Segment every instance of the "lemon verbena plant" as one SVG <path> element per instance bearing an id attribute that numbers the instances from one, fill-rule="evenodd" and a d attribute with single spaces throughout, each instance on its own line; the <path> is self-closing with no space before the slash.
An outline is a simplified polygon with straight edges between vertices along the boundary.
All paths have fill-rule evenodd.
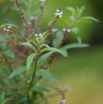
<path id="1" fill-rule="evenodd" d="M 94 21 L 98 22 L 98 20 L 93 17 L 89 16 L 81 17 L 81 15 L 85 9 L 85 5 L 80 8 L 67 7 L 65 8 L 71 12 L 70 20 L 71 18 L 71 23 L 67 23 L 62 19 L 63 13 L 62 9 L 60 6 L 56 11 L 56 13 L 54 13 L 54 19 L 49 22 L 47 28 L 44 32 L 41 32 L 40 28 L 40 24 L 39 24 L 41 20 L 43 15 L 45 15 L 45 0 L 10 0 L 9 4 L 10 3 L 13 2 L 17 9 L 20 15 L 22 24 L 23 24 L 23 28 L 21 34 L 15 35 L 13 31 L 12 32 L 12 27 L 16 28 L 19 27 L 13 24 L 9 23 L 0 24 L 0 30 L 1 30 L 5 31 L 6 35 L 2 34 L 0 34 L 0 104 L 43 104 L 41 103 L 50 104 L 47 100 L 48 97 L 45 97 L 44 91 L 49 93 L 49 89 L 51 88 L 56 91 L 56 92 L 62 96 L 62 99 L 58 102 L 57 100 L 57 103 L 61 104 L 65 104 L 65 96 L 64 92 L 57 87 L 53 85 L 47 84 L 44 79 L 46 79 L 50 81 L 55 81 L 55 78 L 50 74 L 49 69 L 50 66 L 54 58 L 57 54 L 58 53 L 67 58 L 68 54 L 67 50 L 74 48 L 80 48 L 87 47 L 90 45 L 83 43 L 82 42 L 82 38 L 79 30 L 76 26 L 77 24 L 86 23 L 90 23 Z M 72 31 L 75 35 L 76 33 L 77 41 L 79 42 L 63 45 L 63 44 L 68 36 Z M 62 30 L 57 29 L 55 25 L 57 21 L 62 23 L 64 26 Z M 34 13 L 33 6 L 37 4 L 41 5 L 40 8 L 39 12 Z"/>

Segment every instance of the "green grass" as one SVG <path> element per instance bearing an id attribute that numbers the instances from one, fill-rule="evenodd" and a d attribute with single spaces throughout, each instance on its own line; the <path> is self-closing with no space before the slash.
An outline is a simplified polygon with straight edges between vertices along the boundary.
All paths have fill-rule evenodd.
<path id="1" fill-rule="evenodd" d="M 98 49 L 97 47 L 93 48 L 89 47 L 91 48 L 79 49 L 75 49 L 71 51 L 68 52 L 69 56 L 68 58 L 64 58 L 58 55 L 55 59 L 50 68 L 50 73 L 51 71 L 52 75 L 61 79 L 60 81 L 50 83 L 53 84 L 55 86 L 59 87 L 60 89 L 64 89 L 66 85 L 69 85 L 72 89 L 72 91 L 66 93 L 66 104 L 103 104 L 103 98 L 102 100 L 103 94 L 103 54 L 103 48 L 99 47 Z M 58 97 L 53 97 L 49 98 L 49 104 L 56 104 L 61 99 L 60 97 L 62 96 L 56 96 Z"/>

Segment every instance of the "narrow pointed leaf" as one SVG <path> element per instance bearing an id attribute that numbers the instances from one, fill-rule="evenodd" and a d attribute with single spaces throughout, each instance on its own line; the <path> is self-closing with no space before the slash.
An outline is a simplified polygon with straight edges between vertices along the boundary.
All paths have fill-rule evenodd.
<path id="1" fill-rule="evenodd" d="M 45 44 L 42 44 L 40 47 L 40 48 L 45 47 L 50 48 L 49 45 Z"/>
<path id="2" fill-rule="evenodd" d="M 50 47 L 51 51 L 60 53 L 62 55 L 65 57 L 69 56 L 66 54 L 66 53 L 59 49 L 51 47 L 51 49 Z"/>
<path id="3" fill-rule="evenodd" d="M 2 104 L 3 100 L 4 102 L 5 97 L 5 93 L 3 92 L 4 91 L 0 92 L 0 104 Z"/>
<path id="4" fill-rule="evenodd" d="M 90 16 L 86 16 L 86 17 L 81 18 L 84 19 L 91 20 L 97 22 L 98 22 L 100 21 L 95 18 Z"/>
<path id="5" fill-rule="evenodd" d="M 12 99 L 10 98 L 9 98 L 5 100 L 1 103 L 4 104 L 8 101 Z"/>
<path id="6" fill-rule="evenodd" d="M 48 35 L 48 31 L 45 31 L 42 35 L 44 37 L 47 33 Z"/>
<path id="7" fill-rule="evenodd" d="M 21 73 L 22 72 L 26 71 L 27 70 L 25 66 L 24 67 L 20 67 L 15 70 L 10 74 L 9 79 L 12 78 L 17 75 Z"/>
<path id="8" fill-rule="evenodd" d="M 13 53 L 10 49 L 6 50 L 8 51 L 2 52 L 12 58 L 16 58 L 15 57 Z"/>
<path id="9" fill-rule="evenodd" d="M 42 86 L 36 86 L 34 87 L 30 90 L 37 92 L 45 92 L 43 91 L 49 92 L 49 90 Z"/>
<path id="10" fill-rule="evenodd" d="M 74 44 L 69 44 L 62 47 L 61 50 L 63 48 L 68 49 L 79 48 L 90 47 L 88 46 L 90 45 L 86 44 L 81 43 L 83 44 L 76 43 L 72 43 Z"/>
<path id="11" fill-rule="evenodd" d="M 48 26 L 52 24 L 53 20 L 51 20 L 48 24 Z"/>
<path id="12" fill-rule="evenodd" d="M 65 8 L 70 11 L 71 11 L 73 18 L 74 19 L 77 15 L 76 10 L 72 7 L 70 6 Z"/>
<path id="13" fill-rule="evenodd" d="M 20 43 L 18 44 L 27 46 L 32 49 L 36 52 L 36 48 L 31 44 L 27 42 L 23 42 L 25 43 Z"/>
<path id="14" fill-rule="evenodd" d="M 67 54 L 61 50 L 57 48 L 51 47 L 49 48 L 45 48 L 40 51 L 40 54 L 44 52 L 49 51 L 57 52 L 64 56 L 65 58 L 67 55 Z"/>
<path id="15" fill-rule="evenodd" d="M 62 31 L 61 31 L 57 32 L 57 33 L 53 41 L 53 46 L 57 48 L 58 48 L 61 43 L 62 39 L 63 39 L 63 35 Z"/>
<path id="16" fill-rule="evenodd" d="M 33 53 L 29 55 L 27 59 L 27 70 L 29 70 L 32 63 L 33 59 L 36 54 L 37 53 Z"/>
<path id="17" fill-rule="evenodd" d="M 81 44 L 82 40 L 79 30 L 77 28 L 73 28 L 71 29 L 73 33 L 77 34 L 77 39 L 80 44 Z"/>
<path id="18" fill-rule="evenodd" d="M 47 60 L 47 58 L 54 52 L 50 51 L 52 52 L 48 52 L 44 54 L 38 59 L 37 66 L 39 66 Z"/>
<path id="19" fill-rule="evenodd" d="M 0 46 L 2 50 L 2 51 L 6 51 L 6 47 L 7 48 L 5 43 L 1 43 Z"/>
<path id="20" fill-rule="evenodd" d="M 53 77 L 52 76 L 47 70 L 43 69 L 40 69 L 36 71 L 36 73 L 42 76 L 51 81 L 53 81 Z"/>
<path id="21" fill-rule="evenodd" d="M 58 21 L 65 25 L 67 25 L 67 24 L 63 19 L 59 18 Z"/>
<path id="22" fill-rule="evenodd" d="M 7 26 L 17 27 L 19 27 L 13 24 L 7 23 L 6 23 Z M 0 25 L 0 29 L 5 27 L 5 24 L 1 24 L 3 25 Z"/>
<path id="23" fill-rule="evenodd" d="M 90 23 L 91 25 L 92 21 L 88 20 L 78 20 L 74 25 L 80 24 L 83 23 Z"/>

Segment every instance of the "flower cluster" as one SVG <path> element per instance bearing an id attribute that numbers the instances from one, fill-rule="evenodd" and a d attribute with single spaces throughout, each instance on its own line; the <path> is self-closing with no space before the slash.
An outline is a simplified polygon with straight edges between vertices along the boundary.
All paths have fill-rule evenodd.
<path id="1" fill-rule="evenodd" d="M 49 65 L 48 63 L 46 66 L 43 67 L 48 71 L 49 71 Z"/>
<path id="2" fill-rule="evenodd" d="M 57 13 L 54 14 L 60 18 L 62 18 L 63 11 L 62 13 L 61 8 L 59 8 L 58 10 L 57 8 Z"/>
<path id="3" fill-rule="evenodd" d="M 70 32 L 70 28 L 69 30 L 67 25 L 64 29 L 63 27 L 63 31 L 66 32 Z"/>
<path id="4" fill-rule="evenodd" d="M 42 35 L 39 28 L 37 30 L 37 34 L 34 35 L 37 37 L 43 38 L 42 37 Z"/>
<path id="5" fill-rule="evenodd" d="M 10 32 L 9 31 L 9 29 L 13 26 L 10 26 L 6 27 L 8 26 L 4 27 L 4 31 Z"/>
<path id="6" fill-rule="evenodd" d="M 40 32 L 39 34 L 35 34 L 36 37 L 39 36 L 41 37 L 42 35 Z"/>
<path id="7" fill-rule="evenodd" d="M 45 0 L 38 0 L 42 2 L 42 5 L 44 5 Z"/>
<path id="8" fill-rule="evenodd" d="M 57 103 L 61 104 L 65 104 L 65 99 L 60 102 Z"/>
<path id="9" fill-rule="evenodd" d="M 53 28 L 51 29 L 52 33 L 54 33 L 58 31 L 58 28 Z"/>
<path id="10" fill-rule="evenodd" d="M 34 20 L 38 18 L 36 16 L 32 16 L 31 15 L 30 20 Z"/>

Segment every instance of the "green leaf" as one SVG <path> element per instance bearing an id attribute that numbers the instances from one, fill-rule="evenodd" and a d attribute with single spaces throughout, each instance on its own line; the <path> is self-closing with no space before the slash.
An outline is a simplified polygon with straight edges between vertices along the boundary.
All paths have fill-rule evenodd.
<path id="1" fill-rule="evenodd" d="M 53 81 L 53 77 L 52 76 L 47 70 L 43 69 L 40 69 L 36 71 L 36 73 L 42 76 L 51 81 Z"/>
<path id="2" fill-rule="evenodd" d="M 2 104 L 3 100 L 4 102 L 5 97 L 5 93 L 4 92 L 0 92 L 0 104 Z"/>
<path id="3" fill-rule="evenodd" d="M 49 48 L 43 48 L 40 52 L 40 54 L 47 51 L 51 51 L 51 49 Z"/>
<path id="4" fill-rule="evenodd" d="M 17 38 L 17 39 L 22 41 L 22 39 L 19 35 L 13 34 L 11 34 L 15 37 L 13 38 Z"/>
<path id="5" fill-rule="evenodd" d="M 78 20 L 74 25 L 80 24 L 83 23 L 90 23 L 91 25 L 92 21 L 86 20 Z"/>
<path id="6" fill-rule="evenodd" d="M 60 48 L 60 50 L 61 50 L 66 54 L 68 55 L 67 49 L 63 48 Z"/>
<path id="7" fill-rule="evenodd" d="M 80 45 L 82 41 L 82 40 L 79 30 L 76 28 L 72 28 L 71 31 L 76 34 L 77 34 L 77 39 Z"/>
<path id="8" fill-rule="evenodd" d="M 5 43 L 1 43 L 0 46 L 2 50 L 2 51 L 6 51 L 6 47 L 7 48 Z"/>
<path id="9" fill-rule="evenodd" d="M 61 43 L 62 39 L 63 39 L 63 35 L 62 31 L 61 31 L 57 32 L 57 33 L 53 41 L 53 46 L 57 48 L 58 48 Z"/>
<path id="10" fill-rule="evenodd" d="M 38 46 L 34 41 L 31 41 L 37 48 Z"/>
<path id="11" fill-rule="evenodd" d="M 12 78 L 17 75 L 21 73 L 22 72 L 26 71 L 27 70 L 25 66 L 21 67 L 20 67 L 15 70 L 10 74 L 9 79 Z"/>
<path id="12" fill-rule="evenodd" d="M 42 41 L 43 43 L 44 39 L 51 33 L 46 33 L 43 38 Z"/>
<path id="13" fill-rule="evenodd" d="M 12 19 L 4 17 L 0 18 L 2 21 L 7 22 L 13 24 L 17 25 L 15 24 L 18 24 Z M 17 8 L 17 10 L 18 10 L 18 9 Z"/>
<path id="14" fill-rule="evenodd" d="M 62 55 L 65 57 L 69 56 L 66 54 L 66 53 L 59 49 L 51 47 L 51 49 L 50 47 L 51 51 L 60 53 Z"/>
<path id="15" fill-rule="evenodd" d="M 79 17 L 81 14 L 82 14 L 85 9 L 85 6 L 83 6 L 80 8 L 77 7 L 77 12 Z"/>
<path id="16" fill-rule="evenodd" d="M 40 51 L 40 54 L 44 52 L 49 51 L 57 52 L 64 56 L 65 57 L 68 55 L 61 50 L 53 47 L 49 47 L 51 48 L 45 48 Z"/>
<path id="17" fill-rule="evenodd" d="M 67 25 L 67 24 L 63 19 L 59 18 L 58 21 L 65 25 Z"/>
<path id="18" fill-rule="evenodd" d="M 29 70 L 32 63 L 33 59 L 36 54 L 37 53 L 33 53 L 29 55 L 27 59 L 27 70 Z"/>
<path id="19" fill-rule="evenodd" d="M 90 47 L 88 46 L 90 45 L 86 44 L 81 43 L 83 44 L 76 43 L 72 43 L 74 44 L 69 44 L 62 47 L 61 48 L 61 49 L 65 48 L 63 49 L 68 49 L 79 48 Z"/>
<path id="20" fill-rule="evenodd" d="M 92 20 L 93 21 L 98 22 L 100 21 L 95 18 L 90 16 L 87 16 L 80 19 L 82 19 Z"/>
<path id="21" fill-rule="evenodd" d="M 9 98 L 5 100 L 1 103 L 4 104 L 8 101 L 12 99 L 10 98 Z"/>
<path id="22" fill-rule="evenodd" d="M 8 23 L 6 23 L 7 26 L 18 27 L 18 26 Z M 3 25 L 0 25 L 0 29 L 5 27 L 5 24 L 1 24 Z"/>
<path id="23" fill-rule="evenodd" d="M 53 20 L 51 20 L 48 24 L 48 26 L 52 24 Z"/>
<path id="24" fill-rule="evenodd" d="M 72 16 L 72 20 L 74 20 L 77 15 L 76 10 L 72 7 L 70 6 L 65 8 L 68 9 L 70 12 L 71 10 Z M 71 16 L 70 17 L 71 19 Z"/>
<path id="25" fill-rule="evenodd" d="M 40 48 L 45 47 L 50 48 L 49 45 L 45 44 L 42 44 L 40 47 Z"/>
<path id="26" fill-rule="evenodd" d="M 27 42 L 23 42 L 25 43 L 20 43 L 18 44 L 27 46 L 32 49 L 36 52 L 36 48 L 31 44 Z"/>
<path id="27" fill-rule="evenodd" d="M 24 101 L 28 100 L 27 95 L 27 93 L 25 93 L 25 95 L 19 98 L 18 101 L 15 102 L 15 104 L 19 104 L 24 103 Z"/>
<path id="28" fill-rule="evenodd" d="M 36 92 L 40 92 L 40 93 L 45 91 L 48 92 L 49 92 L 49 90 L 42 86 L 36 86 L 31 89 L 31 90 Z"/>
<path id="29" fill-rule="evenodd" d="M 42 35 L 44 37 L 47 33 L 48 35 L 48 31 L 45 31 Z"/>
<path id="30" fill-rule="evenodd" d="M 7 42 L 5 40 L 6 38 L 10 38 L 10 36 L 6 35 L 1 35 L 0 33 L 0 42 Z"/>
<path id="31" fill-rule="evenodd" d="M 74 16 L 70 16 L 70 19 L 73 20 L 74 20 Z"/>
<path id="32" fill-rule="evenodd" d="M 6 50 L 8 51 L 2 52 L 12 58 L 16 58 L 15 57 L 13 53 L 10 49 Z"/>
<path id="33" fill-rule="evenodd" d="M 38 59 L 37 66 L 39 66 L 47 60 L 47 58 L 54 52 L 50 51 L 52 52 L 48 52 L 44 54 Z"/>

